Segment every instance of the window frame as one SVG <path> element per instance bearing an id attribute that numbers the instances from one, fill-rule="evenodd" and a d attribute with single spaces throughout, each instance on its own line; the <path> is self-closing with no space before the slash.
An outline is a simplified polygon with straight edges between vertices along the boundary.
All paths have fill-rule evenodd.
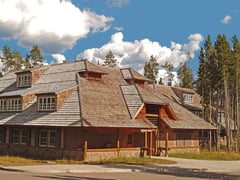
<path id="1" fill-rule="evenodd" d="M 27 145 L 29 142 L 30 136 L 29 129 L 25 128 L 13 128 L 12 131 L 12 143 L 14 144 L 18 144 Z"/>
<path id="2" fill-rule="evenodd" d="M 0 112 L 4 111 L 4 113 L 7 109 L 7 99 L 0 99 Z"/>
<path id="3" fill-rule="evenodd" d="M 39 147 L 48 147 L 53 148 L 57 147 L 57 130 L 53 129 L 41 129 L 40 128 L 38 137 L 39 141 L 38 143 Z M 44 136 L 42 136 L 43 134 L 44 132 Z"/>
<path id="4" fill-rule="evenodd" d="M 21 111 L 22 109 L 22 98 L 20 97 L 12 97 L 10 98 L 1 98 L 0 101 L 0 112 L 8 112 Z"/>
<path id="5" fill-rule="evenodd" d="M 32 82 L 31 81 L 31 73 L 27 74 L 18 74 L 17 77 L 17 87 L 30 87 Z"/>
<path id="6" fill-rule="evenodd" d="M 192 103 L 193 101 L 193 95 L 191 94 L 184 93 L 183 96 L 183 101 L 186 103 Z"/>
<path id="7" fill-rule="evenodd" d="M 6 133 L 5 135 L 6 131 L 5 133 L 5 128 L 0 128 L 0 143 L 5 143 L 5 139 Z"/>
<path id="8" fill-rule="evenodd" d="M 54 95 L 51 95 L 47 96 L 39 96 L 38 99 L 38 111 L 55 111 L 56 109 L 56 96 Z"/>

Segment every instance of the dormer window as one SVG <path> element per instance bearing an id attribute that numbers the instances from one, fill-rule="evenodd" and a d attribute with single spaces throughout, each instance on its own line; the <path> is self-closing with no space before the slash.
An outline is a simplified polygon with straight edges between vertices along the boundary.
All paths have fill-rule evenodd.
<path id="1" fill-rule="evenodd" d="M 46 96 L 42 97 L 38 97 L 38 110 L 41 111 L 52 111 L 56 110 L 56 105 L 55 100 L 56 100 L 55 96 Z"/>
<path id="2" fill-rule="evenodd" d="M 22 102 L 21 98 L 11 98 L 7 99 L 0 99 L 0 112 L 13 111 L 21 111 L 22 109 Z"/>
<path id="3" fill-rule="evenodd" d="M 31 74 L 18 74 L 17 79 L 17 87 L 30 87 L 31 85 Z"/>
<path id="4" fill-rule="evenodd" d="M 193 101 L 193 96 L 190 94 L 183 94 L 183 98 L 184 102 L 188 103 L 192 103 Z"/>

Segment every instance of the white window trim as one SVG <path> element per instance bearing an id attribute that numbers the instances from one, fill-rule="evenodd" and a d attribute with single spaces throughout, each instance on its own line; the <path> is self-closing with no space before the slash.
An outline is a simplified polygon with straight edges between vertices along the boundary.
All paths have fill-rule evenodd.
<path id="1" fill-rule="evenodd" d="M 45 96 L 43 97 L 38 97 L 38 111 L 52 111 L 56 110 L 56 100 L 55 96 Z"/>
<path id="2" fill-rule="evenodd" d="M 18 75 L 17 78 L 17 87 L 27 87 L 31 86 L 31 74 L 24 74 L 22 75 Z"/>
<path id="3" fill-rule="evenodd" d="M 7 99 L 0 99 L 0 112 L 13 111 L 21 111 L 22 109 L 22 99 L 20 98 L 11 98 Z"/>
<path id="4" fill-rule="evenodd" d="M 184 102 L 188 103 L 192 103 L 193 101 L 193 95 L 191 94 L 183 94 L 183 98 Z"/>

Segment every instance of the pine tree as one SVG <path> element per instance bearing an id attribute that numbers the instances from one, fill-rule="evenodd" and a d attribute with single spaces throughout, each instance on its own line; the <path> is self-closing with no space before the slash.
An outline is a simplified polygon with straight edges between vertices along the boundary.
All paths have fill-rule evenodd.
<path id="1" fill-rule="evenodd" d="M 216 42 L 215 41 L 216 58 L 218 62 L 220 75 L 220 84 L 222 88 L 221 90 L 224 106 L 225 125 L 227 127 L 225 128 L 227 141 L 227 149 L 230 153 L 231 149 L 231 145 L 232 137 L 231 130 L 230 113 L 230 86 L 229 82 L 231 79 L 232 68 L 232 59 L 230 46 L 227 40 L 225 35 L 218 35 Z"/>
<path id="2" fill-rule="evenodd" d="M 144 76 L 147 78 L 152 80 L 153 84 L 157 83 L 156 82 L 156 80 L 158 73 L 159 69 L 159 65 L 157 61 L 157 58 L 152 55 L 151 54 L 149 61 L 147 61 L 145 62 L 144 71 Z"/>
<path id="3" fill-rule="evenodd" d="M 167 71 L 168 77 L 168 86 L 172 86 L 173 78 L 174 78 L 174 74 L 172 73 L 173 69 L 173 65 L 171 63 L 167 62 L 165 64 L 160 67 L 162 67 Z"/>
<path id="4" fill-rule="evenodd" d="M 29 58 L 33 61 L 33 65 L 36 65 L 43 62 L 43 59 L 40 48 L 36 45 L 34 45 L 31 50 L 29 56 Z"/>
<path id="5" fill-rule="evenodd" d="M 104 62 L 103 66 L 108 66 L 113 68 L 117 66 L 116 61 L 117 63 L 117 60 L 111 50 L 110 50 L 108 54 L 107 53 L 106 58 Z"/>
<path id="6" fill-rule="evenodd" d="M 234 82 L 235 82 L 234 84 L 235 86 L 233 92 L 234 90 L 234 105 L 235 103 L 234 115 L 237 128 L 237 152 L 240 152 L 240 120 L 239 98 L 240 73 L 240 44 L 238 39 L 236 35 L 232 38 L 233 45 L 232 52 L 233 56 L 233 60 L 235 69 Z"/>
<path id="7" fill-rule="evenodd" d="M 193 76 L 191 68 L 188 67 L 186 63 L 185 63 L 179 68 L 178 73 L 178 78 L 180 81 L 179 85 L 180 87 L 192 89 L 193 80 Z"/>

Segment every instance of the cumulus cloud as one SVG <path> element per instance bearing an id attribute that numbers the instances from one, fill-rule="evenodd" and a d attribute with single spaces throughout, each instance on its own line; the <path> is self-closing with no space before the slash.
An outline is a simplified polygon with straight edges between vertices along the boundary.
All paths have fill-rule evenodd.
<path id="1" fill-rule="evenodd" d="M 130 3 L 130 0 L 108 0 L 107 2 L 107 6 L 110 7 L 121 7 L 125 6 Z"/>
<path id="2" fill-rule="evenodd" d="M 221 20 L 222 25 L 223 24 L 228 24 L 231 20 L 232 19 L 231 16 L 227 15 Z"/>
<path id="3" fill-rule="evenodd" d="M 117 32 L 111 36 L 111 40 L 106 44 L 99 48 L 88 49 L 79 54 L 76 58 L 83 59 L 87 59 L 93 62 L 102 64 L 105 60 L 105 58 L 109 51 L 111 50 L 115 56 L 119 67 L 131 67 L 135 69 L 140 72 L 143 72 L 143 68 L 146 61 L 149 60 L 151 55 L 155 56 L 159 64 L 162 65 L 167 62 L 173 64 L 174 67 L 178 67 L 181 64 L 188 60 L 190 55 L 194 59 L 194 53 L 200 49 L 200 44 L 203 39 L 202 35 L 197 33 L 198 34 L 191 34 L 188 38 L 189 42 L 186 44 L 182 44 L 171 42 L 171 47 L 161 46 L 158 42 L 147 39 L 137 40 L 130 42 L 124 41 L 124 36 L 122 32 Z"/>
<path id="4" fill-rule="evenodd" d="M 57 62 L 58 63 L 63 63 L 66 59 L 64 55 L 60 54 L 52 54 L 52 56 Z"/>
<path id="5" fill-rule="evenodd" d="M 19 46 L 30 48 L 36 44 L 40 47 L 43 53 L 50 53 L 48 54 L 63 52 L 68 49 L 71 49 L 79 39 L 84 38 L 90 33 L 94 33 L 108 30 L 112 21 L 115 20 L 111 17 L 107 17 L 103 15 L 99 15 L 89 10 L 82 10 L 77 7 L 68 0 L 23 0 L 10 0 L 8 1 L 0 1 L 0 38 L 5 39 L 17 39 Z"/>
<path id="6" fill-rule="evenodd" d="M 166 61 L 172 64 L 176 67 L 188 60 L 189 53 L 193 59 L 195 51 L 200 49 L 199 43 L 203 40 L 202 34 L 193 34 L 188 37 L 189 41 L 188 43 L 182 45 L 171 41 L 171 46 L 170 48 L 160 45 L 159 42 L 149 40 L 149 39 L 136 40 L 133 42 L 128 42 L 123 40 L 124 36 L 122 32 L 117 32 L 111 36 L 111 40 L 106 44 L 99 48 L 88 49 L 79 54 L 77 58 L 86 58 L 91 61 L 96 62 L 103 63 L 107 54 L 111 50 L 115 56 L 118 60 L 118 66 L 123 67 L 130 66 L 138 70 L 140 70 L 144 65 L 146 60 L 149 60 L 150 56 L 152 55 L 156 57 L 160 65 L 165 64 Z"/>

